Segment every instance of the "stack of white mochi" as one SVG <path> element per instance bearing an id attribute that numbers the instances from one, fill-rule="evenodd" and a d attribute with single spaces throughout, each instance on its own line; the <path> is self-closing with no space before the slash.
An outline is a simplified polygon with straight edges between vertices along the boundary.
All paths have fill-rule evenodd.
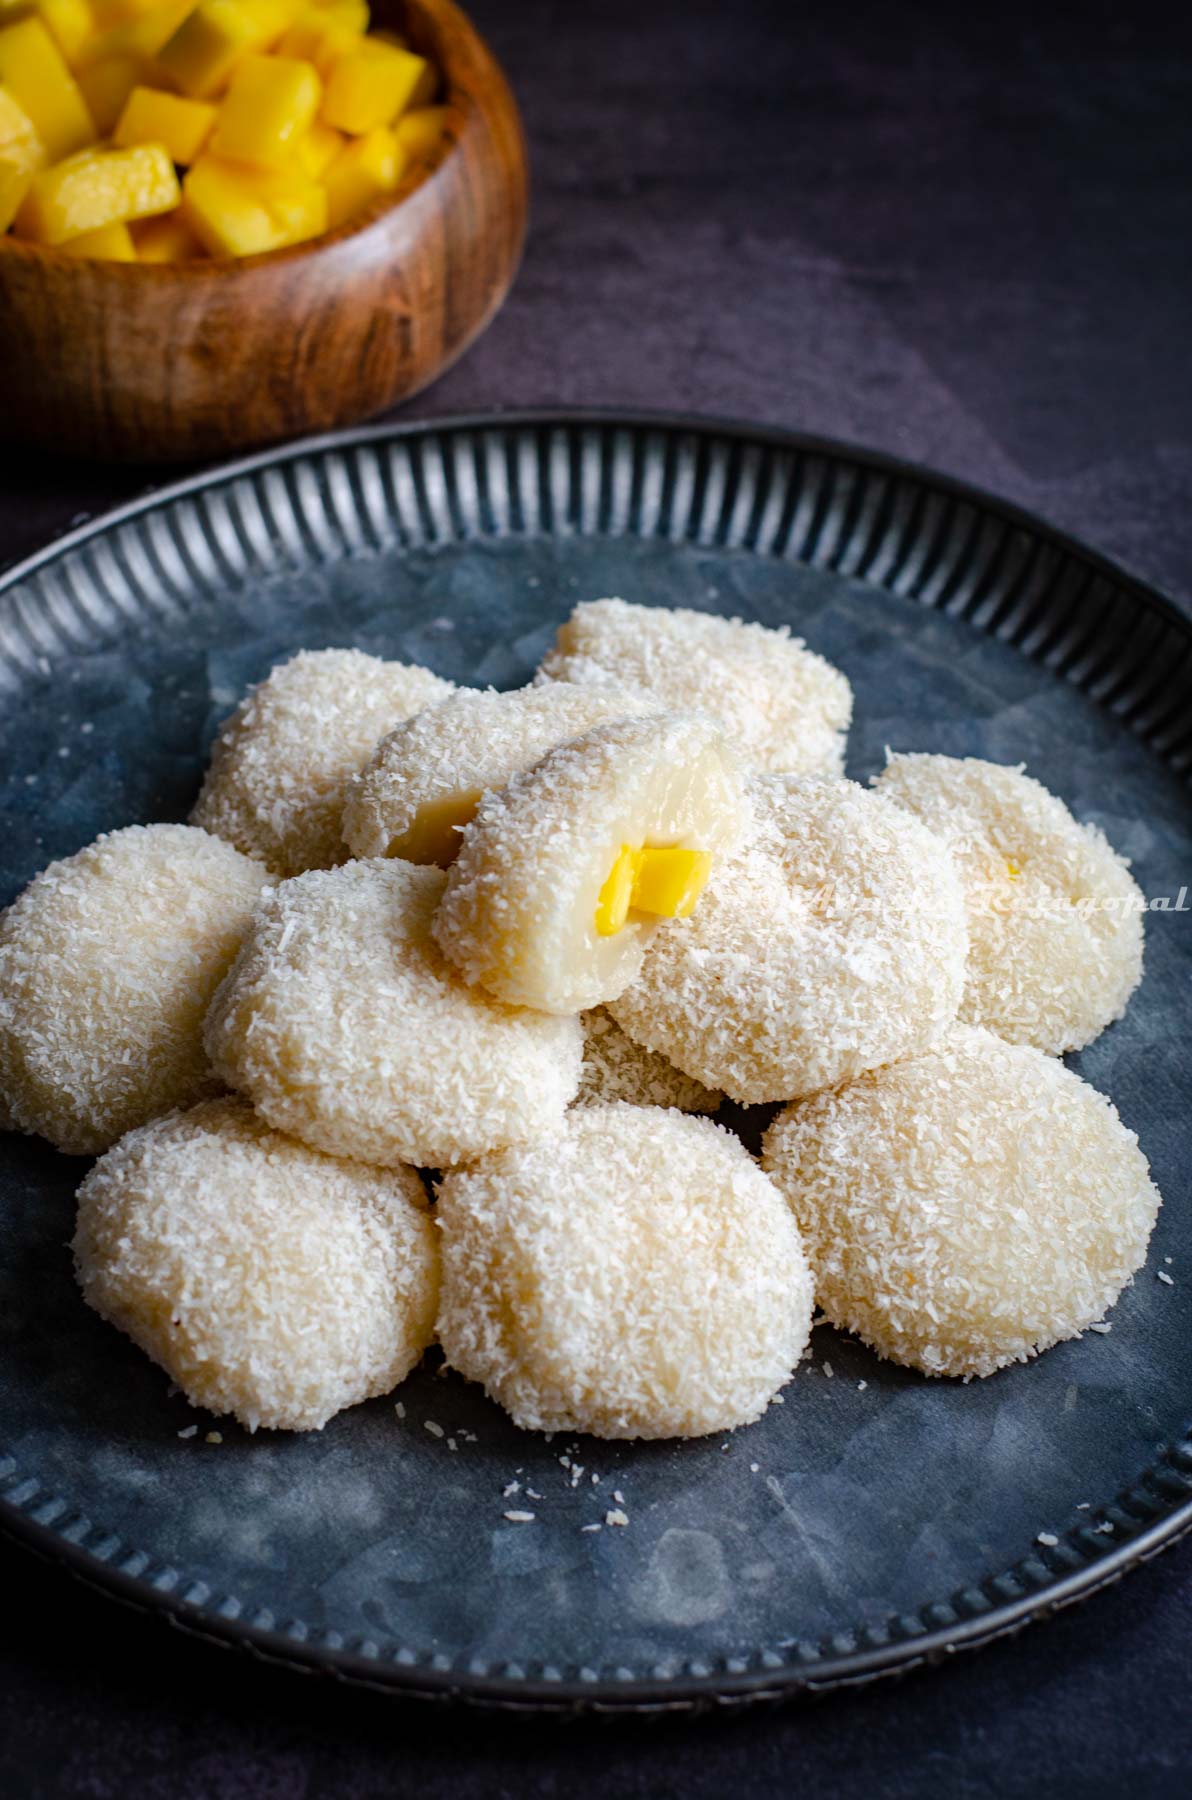
<path id="1" fill-rule="evenodd" d="M 159 1362 L 193 1402 L 256 1426 L 308 1429 L 401 1381 L 432 1342 L 526 1427 L 622 1437 L 696 1436 L 755 1421 L 791 1376 L 807 1345 L 814 1307 L 885 1356 L 933 1375 L 981 1377 L 1097 1323 L 1142 1263 L 1160 1202 L 1143 1155 L 1111 1104 L 1059 1061 L 1121 1016 L 1142 974 L 1142 902 L 1122 857 L 1022 770 L 933 755 L 896 756 L 868 790 L 842 777 L 852 697 L 845 677 L 785 631 L 606 599 L 576 607 L 530 687 L 509 694 L 458 688 L 427 671 L 343 649 L 300 654 L 274 670 L 225 723 L 190 823 L 128 827 L 47 868 L 0 918 L 0 1122 L 97 1161 L 81 1185 L 74 1253 L 84 1298 Z M 712 1117 L 725 1095 L 740 1105 L 779 1103 L 759 1159 Z"/>

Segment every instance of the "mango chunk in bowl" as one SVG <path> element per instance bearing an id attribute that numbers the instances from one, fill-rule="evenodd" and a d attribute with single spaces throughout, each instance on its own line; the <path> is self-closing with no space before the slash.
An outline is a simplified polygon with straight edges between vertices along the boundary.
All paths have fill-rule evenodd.
<path id="1" fill-rule="evenodd" d="M 12 403 L 4 409 L 7 434 L 105 456 L 180 459 L 212 455 L 353 421 L 392 404 L 431 380 L 486 324 L 512 281 L 525 231 L 526 163 L 520 120 L 502 70 L 453 0 L 295 0 L 0 0 L 0 377 Z"/>

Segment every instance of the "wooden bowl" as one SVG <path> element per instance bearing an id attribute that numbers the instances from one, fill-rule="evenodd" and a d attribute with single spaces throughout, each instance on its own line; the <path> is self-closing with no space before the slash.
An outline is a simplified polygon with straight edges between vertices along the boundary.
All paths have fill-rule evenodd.
<path id="1" fill-rule="evenodd" d="M 206 458 L 360 420 L 410 395 L 434 379 L 484 329 L 508 291 L 520 257 L 527 218 L 527 164 L 519 115 L 505 78 L 489 50 L 452 0 L 376 0 L 374 22 L 398 29 L 442 70 L 449 123 L 431 169 L 412 167 L 398 192 L 323 238 L 258 257 L 174 265 L 141 265 L 79 259 L 6 235 L 0 237 L 0 415 L 5 434 L 61 451 L 135 460 Z"/>

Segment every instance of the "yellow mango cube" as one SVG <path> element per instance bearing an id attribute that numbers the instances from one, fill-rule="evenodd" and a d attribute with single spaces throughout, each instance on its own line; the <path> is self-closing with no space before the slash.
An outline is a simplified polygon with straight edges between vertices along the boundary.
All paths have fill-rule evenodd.
<path id="1" fill-rule="evenodd" d="M 140 222 L 132 228 L 132 236 L 138 261 L 145 263 L 171 264 L 200 259 L 205 254 L 202 247 L 179 210 Z"/>
<path id="2" fill-rule="evenodd" d="M 165 150 L 158 145 L 143 145 L 130 148 L 92 152 L 78 156 L 36 174 L 16 219 L 18 234 L 55 245 L 115 222 L 126 222 L 171 210 L 181 199 L 177 176 Z"/>
<path id="3" fill-rule="evenodd" d="M 287 57 L 250 55 L 234 70 L 228 90 L 220 109 L 211 142 L 212 154 L 226 159 L 270 166 L 285 165 L 315 120 L 322 94 L 322 84 L 312 64 Z"/>
<path id="4" fill-rule="evenodd" d="M 115 22 L 108 28 L 95 34 L 81 52 L 78 65 L 80 73 L 101 62 L 116 57 L 137 59 L 139 79 L 144 79 L 148 66 L 175 32 L 192 7 L 194 0 L 155 0 L 155 4 L 134 17 Z"/>
<path id="5" fill-rule="evenodd" d="M 18 153 L 14 154 L 7 149 L 0 147 L 0 233 L 7 230 L 27 196 L 35 172 Z"/>
<path id="6" fill-rule="evenodd" d="M 279 54 L 297 57 L 317 63 L 328 40 L 340 39 L 340 51 L 355 47 L 353 40 L 363 37 L 369 26 L 369 8 L 365 0 L 329 0 L 327 5 L 307 4 L 297 15 L 277 45 Z"/>
<path id="7" fill-rule="evenodd" d="M 8 88 L 0 84 L 0 146 L 6 150 L 17 147 L 35 148 L 40 150 L 44 162 L 44 148 L 41 144 L 32 121 Z"/>
<path id="8" fill-rule="evenodd" d="M 8 89 L 0 85 L 0 233 L 7 230 L 26 197 L 34 175 L 46 162 L 46 152 L 27 113 L 19 105 Z"/>
<path id="9" fill-rule="evenodd" d="M 626 925 L 641 853 L 632 846 L 623 845 L 600 891 L 595 912 L 594 923 L 597 934 L 605 937 L 617 935 Z"/>
<path id="10" fill-rule="evenodd" d="M 160 6 L 162 0 L 90 0 L 99 27 L 104 30 L 121 23 L 136 19 Z"/>
<path id="11" fill-rule="evenodd" d="M 223 160 L 207 153 L 188 171 L 183 188 L 183 217 L 202 244 L 213 256 L 247 256 L 279 248 L 319 235 L 327 225 L 327 195 L 300 170 L 272 170 Z"/>
<path id="12" fill-rule="evenodd" d="M 427 106 L 408 111 L 398 119 L 394 128 L 398 143 L 410 158 L 426 159 L 435 153 L 445 130 L 447 111 L 446 106 Z"/>
<path id="13" fill-rule="evenodd" d="M 30 119 L 51 161 L 64 157 L 96 140 L 95 127 L 82 96 L 58 48 L 41 19 L 29 17 L 0 29 L 0 80 Z"/>
<path id="14" fill-rule="evenodd" d="M 405 110 L 423 104 L 432 96 L 436 78 L 429 62 L 413 53 L 380 40 L 363 39 L 358 48 L 335 60 L 327 77 L 322 113 L 325 122 L 353 135 L 362 135 L 389 123 Z"/>
<path id="15" fill-rule="evenodd" d="M 122 222 L 115 222 L 67 240 L 62 247 L 65 253 L 75 257 L 131 262 L 137 260 L 135 246 L 128 225 Z"/>
<path id="16" fill-rule="evenodd" d="M 640 851 L 632 887 L 631 906 L 636 910 L 660 917 L 687 918 L 691 915 L 711 872 L 712 858 L 708 852 L 676 847 L 645 847 Z"/>
<path id="17" fill-rule="evenodd" d="M 96 17 L 88 0 L 37 0 L 36 9 L 62 53 L 68 65 L 73 66 L 84 48 L 96 31 Z"/>
<path id="18" fill-rule="evenodd" d="M 359 48 L 365 40 L 362 33 L 353 26 L 336 20 L 320 21 L 317 15 L 313 23 L 304 24 L 300 21 L 288 30 L 277 46 L 278 53 L 307 60 L 315 66 L 321 78 L 325 80 L 334 64 L 343 56 Z"/>
<path id="19" fill-rule="evenodd" d="M 328 226 L 332 229 L 359 213 L 379 197 L 392 193 L 398 186 L 405 159 L 393 133 L 384 127 L 379 127 L 348 143 L 326 170 L 323 180 L 328 206 Z"/>
<path id="20" fill-rule="evenodd" d="M 212 98 L 226 87 L 234 68 L 246 55 L 270 48 L 283 34 L 295 10 L 289 0 L 199 0 L 161 49 L 158 60 L 161 70 L 186 94 L 195 98 Z"/>
<path id="21" fill-rule="evenodd" d="M 143 64 L 138 58 L 113 55 L 77 71 L 77 81 L 97 129 L 103 135 L 109 134 L 117 122 L 131 92 L 141 78 Z"/>
<path id="22" fill-rule="evenodd" d="M 346 142 L 344 135 L 316 119 L 305 135 L 295 146 L 295 156 L 300 166 L 312 179 L 319 180 Z"/>
<path id="23" fill-rule="evenodd" d="M 144 86 L 137 86 L 133 90 L 114 129 L 113 142 L 118 147 L 155 143 L 162 144 L 174 164 L 188 165 L 197 159 L 216 121 L 218 109 L 209 103 L 189 99 Z"/>

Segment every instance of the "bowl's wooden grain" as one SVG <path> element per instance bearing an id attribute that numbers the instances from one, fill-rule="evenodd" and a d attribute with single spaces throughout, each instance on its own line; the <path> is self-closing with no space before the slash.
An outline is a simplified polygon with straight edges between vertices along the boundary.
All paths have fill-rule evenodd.
<path id="1" fill-rule="evenodd" d="M 524 141 L 515 104 L 498 64 L 453 0 L 377 0 L 374 21 L 399 28 L 443 70 L 449 126 L 430 171 L 411 169 L 397 195 L 319 240 L 256 258 L 161 266 L 80 260 L 6 235 L 0 237 L 0 429 L 9 437 L 80 454 L 146 460 L 204 458 L 352 422 L 382 410 L 426 385 L 477 336 L 503 300 L 517 268 L 526 222 L 527 174 Z"/>

